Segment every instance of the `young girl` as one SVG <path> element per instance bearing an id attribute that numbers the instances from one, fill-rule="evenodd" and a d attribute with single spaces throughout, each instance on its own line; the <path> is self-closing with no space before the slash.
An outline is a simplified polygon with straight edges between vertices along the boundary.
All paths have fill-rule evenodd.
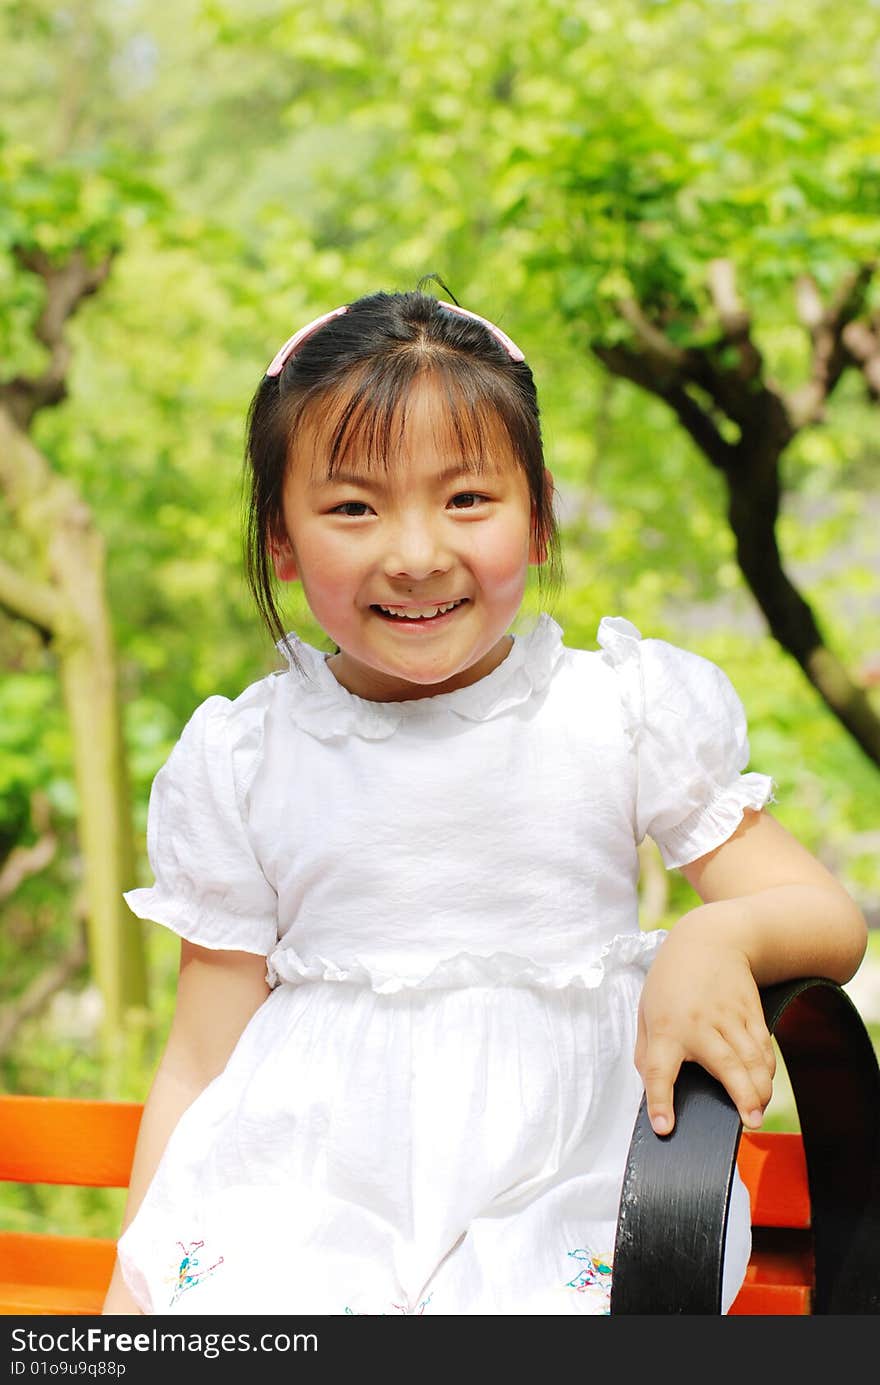
<path id="1" fill-rule="evenodd" d="M 747 1126 L 758 1127 L 771 1093 L 774 1060 L 757 986 L 803 973 L 850 979 L 867 944 L 864 918 L 846 891 L 767 811 L 773 780 L 751 771 L 744 709 L 717 666 L 610 616 L 599 623 L 597 651 L 568 648 L 549 614 L 512 635 L 530 566 L 558 561 L 552 479 L 544 466 L 535 385 L 521 351 L 498 327 L 420 292 L 370 295 L 302 327 L 270 362 L 249 414 L 249 582 L 287 663 L 231 700 L 214 695 L 196 709 L 152 788 L 147 844 L 156 884 L 125 895 L 134 912 L 182 936 L 177 1012 L 145 1109 L 106 1313 L 189 1314 L 605 1314 L 625 1157 L 643 1090 L 656 1133 L 673 1128 L 673 1084 L 682 1060 L 699 1061 L 725 1085 Z M 639 932 L 637 846 L 648 833 L 703 900 L 665 932 Z M 331 656 L 285 632 L 273 600 L 273 573 L 281 582 L 300 581 L 311 612 L 337 650 Z M 728 1229 L 724 1311 L 741 1285 L 749 1252 L 748 1201 L 739 1183 Z"/>

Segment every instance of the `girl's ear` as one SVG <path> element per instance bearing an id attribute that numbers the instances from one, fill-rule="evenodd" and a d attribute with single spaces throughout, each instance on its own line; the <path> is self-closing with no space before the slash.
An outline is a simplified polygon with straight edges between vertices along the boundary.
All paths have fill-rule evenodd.
<path id="1" fill-rule="evenodd" d="M 547 560 L 547 546 L 546 541 L 540 539 L 535 530 L 535 511 L 532 507 L 532 529 L 528 559 L 529 564 L 540 565 Z M 553 476 L 549 469 L 544 467 L 544 485 L 546 498 L 552 506 L 552 496 L 554 488 Z"/>
<path id="2" fill-rule="evenodd" d="M 298 579 L 298 569 L 290 540 L 285 537 L 271 539 L 269 543 L 269 551 L 276 576 L 280 581 L 292 581 Z"/>

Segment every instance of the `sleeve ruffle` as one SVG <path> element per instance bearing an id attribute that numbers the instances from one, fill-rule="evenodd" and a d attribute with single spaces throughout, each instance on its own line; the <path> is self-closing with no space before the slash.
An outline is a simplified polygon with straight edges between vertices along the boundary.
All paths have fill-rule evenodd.
<path id="1" fill-rule="evenodd" d="M 689 863 L 728 840 L 737 827 L 746 808 L 760 809 L 774 800 L 774 779 L 758 772 L 743 773 L 749 763 L 750 751 L 744 708 L 727 675 L 711 660 L 658 639 L 643 639 L 635 626 L 621 617 L 607 617 L 601 621 L 597 639 L 605 657 L 619 677 L 624 726 L 637 759 L 636 825 L 638 842 L 648 835 L 656 842 L 667 869 Z"/>
<path id="2" fill-rule="evenodd" d="M 184 938 L 208 948 L 240 950 L 268 956 L 277 942 L 277 895 L 261 869 L 248 836 L 245 814 L 247 795 L 261 756 L 264 710 L 245 695 L 234 703 L 222 696 L 211 696 L 196 709 L 163 767 L 153 781 L 148 809 L 147 852 L 156 883 L 128 891 L 123 895 L 135 916 L 165 925 Z"/>

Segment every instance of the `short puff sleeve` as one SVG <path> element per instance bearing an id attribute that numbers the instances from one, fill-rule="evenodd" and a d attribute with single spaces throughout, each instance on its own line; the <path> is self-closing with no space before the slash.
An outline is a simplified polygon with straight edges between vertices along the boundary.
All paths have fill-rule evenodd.
<path id="1" fill-rule="evenodd" d="M 135 915 L 165 925 L 188 940 L 209 948 L 240 950 L 268 956 L 277 942 L 277 895 L 261 869 L 250 842 L 243 817 L 244 777 L 253 773 L 254 754 L 262 740 L 262 709 L 217 696 L 210 697 L 195 710 L 168 758 L 153 780 L 148 808 L 147 853 L 155 879 L 154 885 L 125 892 L 124 898 Z"/>
<path id="2" fill-rule="evenodd" d="M 625 727 L 637 759 L 636 826 L 639 843 L 647 834 L 656 842 L 667 870 L 693 861 L 726 841 L 734 832 L 747 808 L 760 809 L 773 799 L 773 778 L 756 772 L 743 773 L 749 763 L 750 751 L 744 708 L 728 676 L 708 659 L 659 639 L 643 639 L 637 628 L 622 617 L 606 617 L 600 622 L 598 640 L 605 657 L 619 675 Z"/>

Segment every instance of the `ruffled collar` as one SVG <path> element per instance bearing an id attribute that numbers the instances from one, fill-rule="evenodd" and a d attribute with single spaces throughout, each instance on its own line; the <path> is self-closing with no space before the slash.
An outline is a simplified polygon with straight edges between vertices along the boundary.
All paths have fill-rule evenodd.
<path id="1" fill-rule="evenodd" d="M 276 646 L 289 665 L 285 678 L 293 719 L 300 728 L 321 740 L 354 734 L 367 739 L 386 739 L 405 721 L 430 718 L 438 713 L 449 713 L 471 721 L 486 721 L 520 704 L 547 685 L 564 649 L 562 628 L 547 614 L 542 612 L 531 630 L 513 636 L 513 644 L 506 658 L 486 676 L 467 687 L 426 698 L 392 702 L 372 701 L 351 693 L 337 681 L 327 663 L 328 655 L 307 643 L 292 632 Z M 298 668 L 291 649 L 302 669 Z"/>

